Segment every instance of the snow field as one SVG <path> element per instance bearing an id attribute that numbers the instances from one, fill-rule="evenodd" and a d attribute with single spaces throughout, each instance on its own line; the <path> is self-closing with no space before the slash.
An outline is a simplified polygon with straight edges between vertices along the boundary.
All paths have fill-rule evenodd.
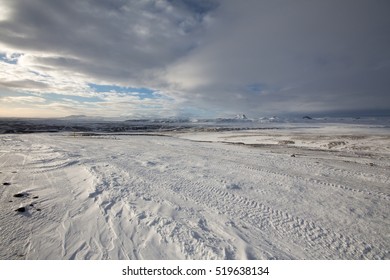
<path id="1" fill-rule="evenodd" d="M 254 146 L 219 143 L 215 135 L 199 133 L 195 138 L 216 142 L 197 142 L 191 134 L 178 135 L 192 140 L 158 136 L 74 137 L 56 134 L 0 135 L 0 179 L 11 184 L 0 186 L 0 259 L 386 259 L 390 258 L 389 227 L 389 155 L 378 151 L 388 149 L 388 142 L 377 136 L 370 149 L 357 153 L 354 149 L 332 151 L 330 147 L 319 149 L 281 144 L 274 146 Z M 243 132 L 229 132 L 222 140 L 247 138 Z M 308 138 L 315 143 L 316 135 L 307 135 L 299 139 Z M 25 207 L 26 211 L 21 213 L 14 211 L 19 207 Z M 27 193 L 22 197 L 12 197 L 18 193 Z M 258 135 L 256 143 L 263 143 Z M 279 141 L 278 136 L 267 135 Z M 330 142 L 339 140 L 336 135 Z"/>

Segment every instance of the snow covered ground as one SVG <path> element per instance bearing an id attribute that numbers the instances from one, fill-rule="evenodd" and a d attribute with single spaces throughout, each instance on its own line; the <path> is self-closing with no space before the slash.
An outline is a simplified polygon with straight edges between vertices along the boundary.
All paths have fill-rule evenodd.
<path id="1" fill-rule="evenodd" d="M 215 132 L 166 132 L 166 136 L 126 135 L 74 136 L 70 133 L 54 134 L 0 134 L 0 259 L 390 259 L 390 128 L 350 125 L 323 125 L 313 128 L 308 126 L 261 130 Z"/>

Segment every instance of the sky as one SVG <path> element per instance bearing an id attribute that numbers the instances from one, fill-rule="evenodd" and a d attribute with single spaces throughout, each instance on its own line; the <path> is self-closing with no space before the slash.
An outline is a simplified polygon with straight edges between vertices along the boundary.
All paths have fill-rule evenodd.
<path id="1" fill-rule="evenodd" d="M 186 117 L 217 117 L 244 114 L 253 118 L 277 115 L 312 115 L 317 116 L 340 115 L 390 115 L 390 2 L 386 0 L 241 0 L 49 0 L 0 0 L 0 117 L 62 117 L 70 115 L 80 115 L 127 118 Z"/>

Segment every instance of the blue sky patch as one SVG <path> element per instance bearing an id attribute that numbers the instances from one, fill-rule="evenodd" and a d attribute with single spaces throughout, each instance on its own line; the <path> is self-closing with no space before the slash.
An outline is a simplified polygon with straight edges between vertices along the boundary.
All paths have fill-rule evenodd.
<path id="1" fill-rule="evenodd" d="M 14 54 L 10 57 L 6 57 L 8 56 L 4 53 L 0 53 L 0 60 L 6 63 L 11 64 L 17 64 L 18 60 L 21 55 L 22 54 Z"/>
<path id="2" fill-rule="evenodd" d="M 87 85 L 94 91 L 103 93 L 104 92 L 113 92 L 139 96 L 140 99 L 144 99 L 148 98 L 152 99 L 161 98 L 162 96 L 155 91 L 147 88 L 122 87 L 121 86 L 111 85 L 103 85 L 93 84 L 91 83 Z"/>

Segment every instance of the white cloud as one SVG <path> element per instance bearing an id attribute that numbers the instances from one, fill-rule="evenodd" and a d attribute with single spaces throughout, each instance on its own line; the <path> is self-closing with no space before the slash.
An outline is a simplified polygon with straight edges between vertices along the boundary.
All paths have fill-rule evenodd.
<path id="1" fill-rule="evenodd" d="M 10 9 L 6 2 L 2 1 L 1 3 L 0 1 L 0 21 L 8 19 L 10 16 Z"/>
<path id="2" fill-rule="evenodd" d="M 5 97 L 0 97 L 1 102 L 8 103 L 26 104 L 27 103 L 42 103 L 46 102 L 46 99 L 36 96 L 9 96 Z"/>
<path id="3" fill-rule="evenodd" d="M 51 1 L 37 0 L 33 2 L 24 0 L 13 0 L 5 3 L 9 12 L 8 18 L 0 24 L 0 50 L 6 54 L 6 60 L 0 63 L 0 86 L 19 93 L 48 94 L 60 94 L 87 97 L 100 96 L 104 97 L 104 93 L 96 93 L 89 87 L 89 83 L 136 87 L 145 87 L 165 90 L 166 82 L 159 77 L 167 65 L 184 55 L 197 44 L 202 32 L 209 25 L 209 20 L 202 21 L 213 7 L 208 3 L 195 2 L 190 5 L 185 1 L 152 0 L 144 1 L 121 1 L 117 2 L 103 1 Z M 159 101 L 161 106 L 172 106 L 164 99 Z M 144 99 L 136 101 L 141 105 L 150 101 Z M 113 102 L 131 102 L 121 98 Z M 200 12 L 192 10 L 195 6 Z M 113 114 L 118 112 L 113 109 Z"/>
<path id="4" fill-rule="evenodd" d="M 72 99 L 63 100 L 63 112 L 76 109 L 97 112 L 100 107 L 106 108 L 105 114 L 149 114 L 182 113 L 184 106 L 228 113 L 244 112 L 253 115 L 302 112 L 325 112 L 339 110 L 389 110 L 390 98 L 387 92 L 390 85 L 390 40 L 388 34 L 390 19 L 387 14 L 389 4 L 385 1 L 354 0 L 302 1 L 225 0 L 221 1 L 161 0 L 129 1 L 87 0 L 83 1 L 71 0 L 48 1 L 44 0 L 15 0 L 0 2 L 0 53 L 4 54 L 4 61 L 0 61 L 0 91 L 35 94 L 43 97 L 52 94 L 85 97 L 100 97 L 102 102 L 77 101 L 73 108 L 69 107 Z M 144 87 L 161 91 L 162 99 L 142 99 L 136 96 L 122 96 L 96 92 L 88 86 L 92 83 L 140 88 Z M 41 105 L 55 106 L 51 100 Z M 250 85 L 262 85 L 259 89 Z"/>

